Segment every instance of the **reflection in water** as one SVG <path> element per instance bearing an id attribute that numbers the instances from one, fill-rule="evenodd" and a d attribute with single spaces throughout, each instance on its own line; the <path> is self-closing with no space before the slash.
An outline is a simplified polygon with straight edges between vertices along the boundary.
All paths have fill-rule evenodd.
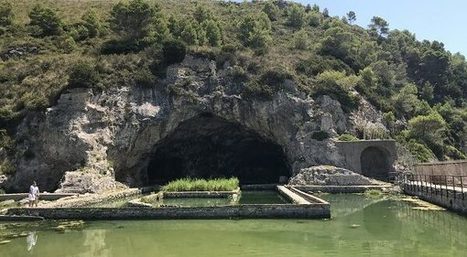
<path id="1" fill-rule="evenodd" d="M 59 233 L 51 229 L 55 224 L 42 225 L 33 229 L 40 232 L 41 240 L 39 244 L 31 243 L 38 238 L 33 234 L 27 240 L 32 247 L 30 251 L 24 247 L 24 239 L 12 239 L 10 244 L 0 245 L 0 257 L 89 257 L 93 256 L 114 257 L 125 257 L 129 256 L 146 257 L 168 256 L 173 257 L 219 257 L 251 257 L 267 256 L 272 257 L 294 256 L 329 257 L 368 256 L 453 257 L 465 257 L 467 250 L 467 218 L 447 212 L 434 212 L 413 210 L 410 205 L 400 201 L 379 199 L 369 199 L 359 195 L 336 195 L 328 198 L 332 206 L 333 218 L 329 220 L 161 220 L 139 221 L 103 221 L 87 223 L 85 229 Z M 6 226 L 4 231 L 0 230 L 0 238 L 8 239 L 7 234 L 20 233 L 25 230 L 14 226 Z"/>
<path id="2" fill-rule="evenodd" d="M 360 212 L 367 207 L 382 201 L 385 201 L 385 198 L 381 197 L 365 197 L 360 195 L 352 194 L 324 194 L 318 196 L 331 203 L 331 212 L 332 218 L 342 217 L 350 215 L 357 212 Z"/>
<path id="3" fill-rule="evenodd" d="M 29 231 L 27 238 L 26 237 L 27 246 L 27 250 L 28 252 L 32 251 L 34 247 L 35 247 L 37 242 L 38 236 L 36 231 L 31 231 L 30 233 Z"/>
<path id="4" fill-rule="evenodd" d="M 77 256 L 87 257 L 91 256 L 108 257 L 112 256 L 110 253 L 110 249 L 107 247 L 105 242 L 106 236 L 107 231 L 102 229 L 97 229 L 95 230 L 85 230 L 83 231 L 84 235 L 83 250 L 82 254 L 81 254 Z"/>

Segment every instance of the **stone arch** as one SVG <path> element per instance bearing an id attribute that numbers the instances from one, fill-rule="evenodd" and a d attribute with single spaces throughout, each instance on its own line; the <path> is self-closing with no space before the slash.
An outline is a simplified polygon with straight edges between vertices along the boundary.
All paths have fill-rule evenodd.
<path id="1" fill-rule="evenodd" d="M 236 122 L 227 120 L 209 113 L 203 113 L 180 123 L 172 132 L 155 144 L 150 154 L 145 157 L 144 163 L 139 171 L 139 185 L 161 184 L 174 179 L 186 177 L 207 178 L 238 177 L 241 184 L 270 183 L 278 183 L 280 176 L 291 176 L 291 171 L 289 163 L 281 146 L 269 139 L 264 137 L 257 132 L 247 128 Z"/>
<path id="2" fill-rule="evenodd" d="M 391 160 L 390 153 L 385 149 L 381 147 L 373 146 L 369 146 L 362 151 L 360 157 L 361 171 L 362 175 L 373 178 L 385 181 L 389 180 L 389 173 L 391 170 L 391 165 L 392 161 Z"/>

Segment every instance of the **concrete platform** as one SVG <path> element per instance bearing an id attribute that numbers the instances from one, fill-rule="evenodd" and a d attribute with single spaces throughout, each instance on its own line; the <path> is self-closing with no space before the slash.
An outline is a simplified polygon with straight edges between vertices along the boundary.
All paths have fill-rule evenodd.
<path id="1" fill-rule="evenodd" d="M 301 185 L 294 186 L 294 188 L 307 192 L 313 192 L 336 193 L 363 193 L 368 190 L 378 190 L 389 189 L 393 187 L 393 185 L 389 184 L 383 184 L 381 185 L 359 185 L 349 186 L 327 185 L 317 185 L 299 186 Z"/>
<path id="2" fill-rule="evenodd" d="M 78 194 L 62 193 L 40 193 L 39 198 L 41 199 L 39 200 L 44 200 L 51 201 L 60 199 L 66 197 L 75 196 Z M 23 199 L 28 198 L 28 193 L 16 193 L 14 194 L 0 194 L 0 201 L 4 201 L 9 200 L 19 201 Z"/>
<path id="3" fill-rule="evenodd" d="M 0 223 L 1 221 L 12 222 L 18 222 L 22 221 L 26 222 L 35 221 L 42 221 L 45 219 L 42 217 L 37 216 L 33 216 L 21 215 L 22 216 L 14 215 L 0 215 Z"/>
<path id="4" fill-rule="evenodd" d="M 297 190 L 292 190 L 283 186 L 278 186 L 277 191 L 292 202 L 288 204 L 252 204 L 232 205 L 208 207 L 168 207 L 146 208 L 82 208 L 10 208 L 7 212 L 8 215 L 22 215 L 43 217 L 46 219 L 69 219 L 92 220 L 112 220 L 135 219 L 230 219 L 234 218 L 255 219 L 261 218 L 284 219 L 315 219 L 330 218 L 330 204 L 327 202 L 314 196 L 309 197 L 303 194 L 297 194 Z"/>

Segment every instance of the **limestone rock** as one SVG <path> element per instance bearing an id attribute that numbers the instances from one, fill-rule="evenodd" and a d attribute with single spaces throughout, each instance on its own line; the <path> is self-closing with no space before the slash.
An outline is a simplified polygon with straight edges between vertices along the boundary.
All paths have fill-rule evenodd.
<path id="1" fill-rule="evenodd" d="M 15 205 L 17 203 L 13 200 L 8 200 L 4 201 L 1 201 L 0 203 L 0 207 L 10 207 Z"/>
<path id="2" fill-rule="evenodd" d="M 3 184 L 6 183 L 7 179 L 8 179 L 7 176 L 3 175 L 0 175 L 0 188 L 2 188 Z"/>
<path id="3" fill-rule="evenodd" d="M 147 167 L 158 145 L 171 134 L 184 122 L 207 113 L 251 131 L 281 147 L 292 174 L 297 174 L 304 168 L 325 163 L 340 166 L 345 162 L 331 139 L 317 140 L 312 137 L 314 132 L 324 131 L 333 136 L 351 129 L 348 115 L 343 112 L 339 102 L 327 96 L 315 99 L 298 90 L 293 81 L 286 81 L 282 90 L 277 92 L 268 100 L 243 97 L 242 92 L 244 85 L 233 80 L 229 71 L 232 67 L 217 69 L 215 61 L 187 56 L 182 63 L 168 67 L 166 79 L 158 81 L 152 88 L 127 85 L 117 85 L 101 92 L 95 92 L 89 89 L 72 89 L 63 93 L 55 106 L 49 108 L 44 112 L 29 113 L 17 128 L 17 153 L 29 153 L 23 155 L 19 154 L 15 161 L 17 173 L 8 179 L 8 189 L 26 192 L 32 180 L 36 180 L 41 190 L 54 191 L 60 185 L 59 192 L 98 192 L 126 186 L 141 186 L 145 184 Z"/>
<path id="4" fill-rule="evenodd" d="M 290 179 L 289 185 L 369 185 L 378 184 L 378 181 L 369 178 L 346 169 L 333 166 L 322 165 L 320 166 L 315 166 L 307 168 L 301 169 L 300 172 Z"/>
<path id="5" fill-rule="evenodd" d="M 142 202 L 140 200 L 136 199 L 137 200 L 132 200 L 127 202 L 126 206 L 128 207 L 141 208 L 153 208 L 153 206 L 151 204 Z"/>
<path id="6" fill-rule="evenodd" d="M 66 172 L 63 180 L 59 189 L 55 192 L 64 193 L 100 193 L 109 191 L 120 190 L 126 188 L 126 186 L 116 181 L 110 176 L 101 175 L 91 172 L 76 171 L 74 172 Z"/>

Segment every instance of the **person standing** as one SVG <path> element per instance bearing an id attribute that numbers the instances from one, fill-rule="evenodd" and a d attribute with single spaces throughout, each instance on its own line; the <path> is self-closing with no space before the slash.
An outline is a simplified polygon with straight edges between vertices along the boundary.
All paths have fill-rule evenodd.
<path id="1" fill-rule="evenodd" d="M 37 207 L 39 199 L 39 189 L 37 185 L 36 181 L 33 181 L 33 184 L 30 186 L 28 198 L 29 202 L 29 207 L 33 207 L 33 206 Z"/>

